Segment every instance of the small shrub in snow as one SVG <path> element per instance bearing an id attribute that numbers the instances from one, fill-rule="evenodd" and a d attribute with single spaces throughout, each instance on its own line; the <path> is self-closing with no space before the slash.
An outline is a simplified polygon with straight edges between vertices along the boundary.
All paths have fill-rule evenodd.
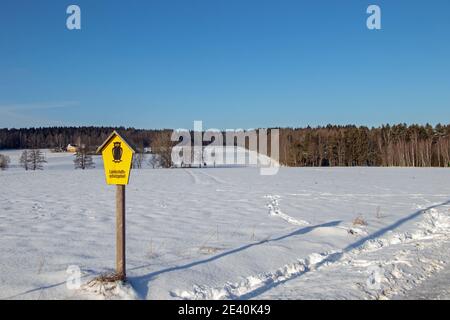
<path id="1" fill-rule="evenodd" d="M 353 225 L 356 226 L 365 226 L 369 225 L 367 223 L 362 216 L 360 216 L 356 217 L 353 221 Z"/>

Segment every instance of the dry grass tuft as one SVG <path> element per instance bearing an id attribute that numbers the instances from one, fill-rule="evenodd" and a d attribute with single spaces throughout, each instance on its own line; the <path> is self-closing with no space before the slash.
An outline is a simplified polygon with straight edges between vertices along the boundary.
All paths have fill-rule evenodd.
<path id="1" fill-rule="evenodd" d="M 114 299 L 118 298 L 120 299 L 123 294 L 123 290 L 127 288 L 128 284 L 127 283 L 120 274 L 114 273 L 106 273 L 98 276 L 88 282 L 82 286 L 82 289 L 90 293 L 97 295 L 106 299 Z"/>
<path id="2" fill-rule="evenodd" d="M 90 284 L 96 284 L 100 283 L 103 284 L 110 283 L 114 283 L 118 281 L 123 281 L 123 275 L 116 273 L 104 273 L 93 279 L 88 282 L 88 286 Z"/>
<path id="3" fill-rule="evenodd" d="M 353 225 L 356 226 L 365 226 L 369 225 L 367 223 L 362 216 L 360 216 L 356 217 L 353 221 Z"/>

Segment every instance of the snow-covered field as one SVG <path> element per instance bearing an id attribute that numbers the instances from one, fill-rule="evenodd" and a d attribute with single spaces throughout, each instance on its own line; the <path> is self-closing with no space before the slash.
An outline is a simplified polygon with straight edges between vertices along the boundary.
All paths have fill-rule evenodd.
<path id="1" fill-rule="evenodd" d="M 407 297 L 447 270 L 450 256 L 450 169 L 372 168 L 281 168 L 276 176 L 260 176 L 257 168 L 151 169 L 133 170 L 127 190 L 127 262 L 129 285 L 101 294 L 86 285 L 77 290 L 66 288 L 67 268 L 74 265 L 82 270 L 82 285 L 102 273 L 112 271 L 115 265 L 115 188 L 105 184 L 101 158 L 95 157 L 97 169 L 82 171 L 73 169 L 73 155 L 46 153 L 48 161 L 44 171 L 26 172 L 16 166 L 20 151 L 5 151 L 12 159 L 12 168 L 0 173 L 0 299 L 72 299 L 95 298 L 196 299 L 376 299 Z M 353 224 L 356 217 L 368 225 Z"/>

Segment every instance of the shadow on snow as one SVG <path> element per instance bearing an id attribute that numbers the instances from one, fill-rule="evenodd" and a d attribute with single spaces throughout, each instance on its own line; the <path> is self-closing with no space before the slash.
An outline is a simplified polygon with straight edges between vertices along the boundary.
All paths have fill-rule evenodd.
<path id="1" fill-rule="evenodd" d="M 211 257 L 177 266 L 167 268 L 141 276 L 127 278 L 137 292 L 143 298 L 147 297 L 149 284 L 153 278 L 159 275 L 167 273 L 191 268 L 203 264 L 208 263 L 262 244 L 279 241 L 291 237 L 306 234 L 317 228 L 326 227 L 331 227 L 339 225 L 342 221 L 334 221 L 326 223 L 301 228 L 293 232 L 271 239 L 264 240 L 245 245 L 219 254 Z M 367 236 L 362 238 L 346 247 L 339 252 L 329 256 L 316 265 L 316 269 L 327 263 L 331 263 L 339 261 L 345 253 L 361 246 L 367 241 L 378 238 L 388 232 L 394 230 L 403 224 L 418 217 L 428 210 L 443 206 L 450 205 L 450 199 L 448 201 L 419 210 Z M 295 276 L 285 280 L 270 284 L 254 290 L 236 298 L 239 299 L 248 299 L 256 297 L 261 294 L 290 280 L 297 278 L 310 271 L 308 269 L 303 272 L 296 274 Z M 39 287 L 8 297 L 1 299 L 13 299 L 19 296 L 64 285 L 66 281 L 54 284 Z M 129 269 L 134 270 L 145 268 L 151 264 Z"/>
<path id="2" fill-rule="evenodd" d="M 331 227 L 339 225 L 342 221 L 334 221 L 323 224 L 301 228 L 288 234 L 275 238 L 261 241 L 245 245 L 208 258 L 177 266 L 167 268 L 137 277 L 130 277 L 129 279 L 134 288 L 145 298 L 149 289 L 149 284 L 154 277 L 166 273 L 190 268 L 217 260 L 227 256 L 250 248 L 256 246 L 271 242 L 279 241 L 289 237 L 306 234 L 317 228 L 326 227 Z M 380 237 L 388 232 L 396 229 L 405 223 L 414 219 L 423 214 L 429 210 L 443 206 L 450 205 L 450 199 L 448 201 L 421 209 L 367 236 L 360 239 L 344 248 L 339 252 L 332 254 L 317 264 L 314 269 L 319 268 L 325 264 L 339 261 L 345 253 L 361 246 L 366 242 Z M 290 278 L 278 282 L 274 282 L 235 298 L 244 300 L 254 298 L 263 293 L 286 282 L 298 278 L 311 270 L 307 269 L 303 272 L 301 272 Z M 132 269 L 134 270 L 147 267 L 148 265 L 139 267 Z"/>

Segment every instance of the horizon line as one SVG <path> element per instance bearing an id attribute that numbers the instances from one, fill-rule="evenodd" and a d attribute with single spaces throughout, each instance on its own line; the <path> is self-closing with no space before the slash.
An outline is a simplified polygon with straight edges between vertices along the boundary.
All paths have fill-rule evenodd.
<path id="1" fill-rule="evenodd" d="M 349 123 L 345 124 L 336 124 L 330 123 L 323 125 L 314 125 L 292 126 L 287 125 L 285 126 L 265 126 L 250 128 L 249 129 L 237 128 L 231 130 L 242 130 L 246 131 L 262 129 L 321 129 L 329 127 L 352 127 L 374 129 L 385 127 L 402 126 L 412 127 L 413 126 L 421 126 L 423 127 L 430 126 L 434 128 L 438 126 L 450 126 L 450 122 L 446 123 L 441 122 L 433 123 L 429 122 L 421 123 L 395 122 L 397 123 L 383 123 L 376 125 L 354 124 Z M 130 126 L 125 126 L 121 125 L 117 126 L 107 125 L 70 125 L 58 126 L 55 125 L 51 126 L 41 126 L 19 127 L 0 127 L 0 130 L 28 130 L 56 129 L 54 128 L 63 129 L 71 129 L 94 128 L 116 129 L 133 130 L 145 130 L 156 131 L 177 130 L 186 129 L 184 128 L 146 128 Z M 213 128 L 201 130 L 203 131 L 212 130 L 218 130 L 225 131 L 231 129 L 219 129 L 211 127 Z M 193 129 L 189 129 L 189 131 L 194 131 Z"/>

